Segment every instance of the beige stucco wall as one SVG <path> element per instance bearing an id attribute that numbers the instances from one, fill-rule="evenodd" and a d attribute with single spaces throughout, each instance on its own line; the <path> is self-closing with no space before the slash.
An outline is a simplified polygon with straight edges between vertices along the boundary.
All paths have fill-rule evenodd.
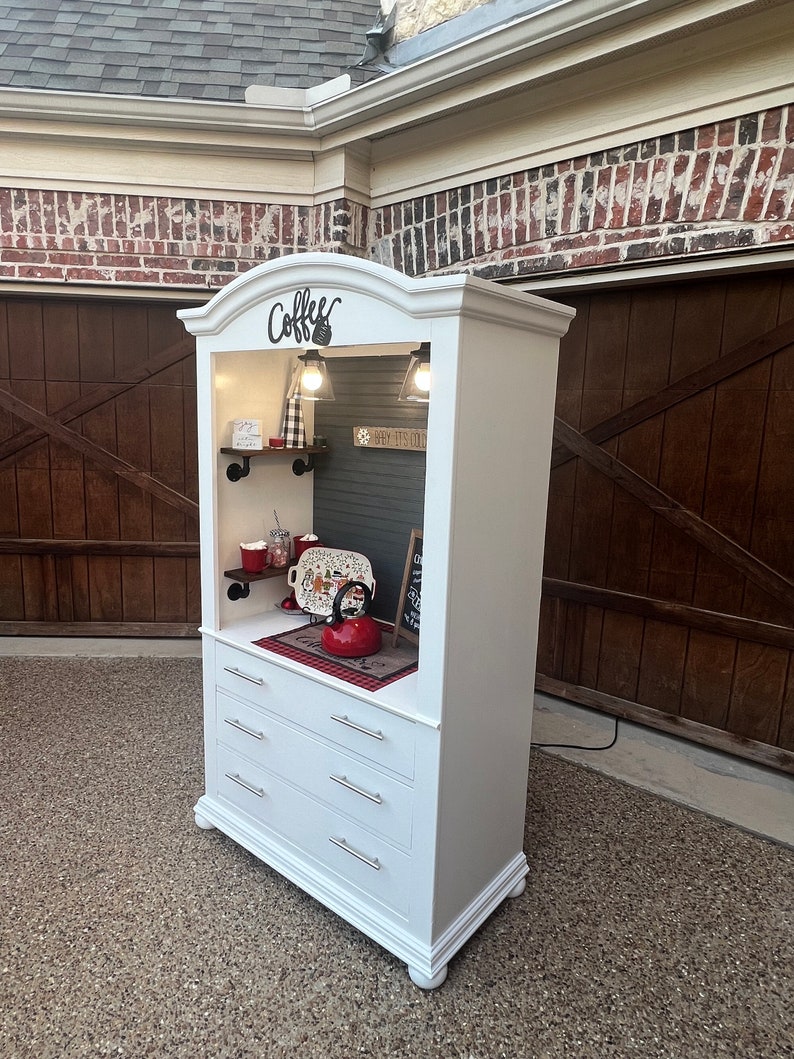
<path id="1" fill-rule="evenodd" d="M 451 19 L 471 9 L 488 2 L 488 0 L 382 0 L 381 7 L 386 15 L 395 7 L 396 18 L 393 38 L 395 42 L 409 38 L 421 32 Z"/>

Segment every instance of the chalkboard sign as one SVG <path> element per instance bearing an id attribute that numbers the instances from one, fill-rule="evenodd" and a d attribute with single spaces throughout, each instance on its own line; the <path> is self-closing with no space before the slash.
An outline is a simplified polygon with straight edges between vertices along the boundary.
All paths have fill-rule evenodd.
<path id="1" fill-rule="evenodd" d="M 411 535 L 400 592 L 391 645 L 396 646 L 399 638 L 402 637 L 418 645 L 419 640 L 421 599 L 423 534 L 421 530 L 413 529 Z"/>

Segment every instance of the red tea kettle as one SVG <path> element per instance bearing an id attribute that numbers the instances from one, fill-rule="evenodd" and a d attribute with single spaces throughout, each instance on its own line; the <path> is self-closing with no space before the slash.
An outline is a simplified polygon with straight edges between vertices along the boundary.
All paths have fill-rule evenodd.
<path id="1" fill-rule="evenodd" d="M 379 651 L 382 645 L 382 632 L 380 627 L 368 613 L 372 599 L 372 592 L 364 582 L 350 581 L 338 590 L 333 601 L 333 611 L 321 635 L 322 647 L 330 654 L 341 657 L 361 657 L 373 654 Z M 354 589 L 362 590 L 364 598 L 361 609 L 351 617 L 344 617 L 342 611 L 342 603 L 345 596 Z"/>

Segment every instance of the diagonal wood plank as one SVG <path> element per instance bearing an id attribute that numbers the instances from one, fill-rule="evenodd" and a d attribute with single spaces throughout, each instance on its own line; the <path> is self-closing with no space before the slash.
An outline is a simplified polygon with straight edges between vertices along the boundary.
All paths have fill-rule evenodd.
<path id="1" fill-rule="evenodd" d="M 676 381 L 655 394 L 632 405 L 584 432 L 581 436 L 596 444 L 601 444 L 686 399 L 703 389 L 716 384 L 787 346 L 794 342 L 794 319 L 791 319 L 746 343 L 718 360 Z M 562 446 L 555 445 L 552 454 L 551 469 L 562 465 L 572 458 Z"/>
<path id="2" fill-rule="evenodd" d="M 41 412 L 0 387 L 0 405 L 39 430 L 54 437 L 80 452 L 89 459 L 110 470 L 173 507 L 192 517 L 198 517 L 198 504 L 192 500 L 118 457 L 112 453 Z"/>
<path id="3" fill-rule="evenodd" d="M 613 457 L 565 422 L 555 416 L 554 437 L 558 442 L 638 499 L 658 515 L 687 534 L 714 555 L 727 563 L 765 591 L 794 610 L 794 584 L 692 512 L 620 461 Z"/>
<path id="4" fill-rule="evenodd" d="M 172 345 L 160 353 L 148 359 L 133 371 L 126 373 L 123 379 L 118 377 L 89 391 L 52 414 L 50 418 L 56 422 L 66 424 L 109 401 L 163 370 L 191 356 L 194 351 L 194 341 L 190 336 Z M 30 425 L 21 431 L 0 442 L 0 461 L 10 458 L 22 449 L 46 436 L 47 432 Z"/>

